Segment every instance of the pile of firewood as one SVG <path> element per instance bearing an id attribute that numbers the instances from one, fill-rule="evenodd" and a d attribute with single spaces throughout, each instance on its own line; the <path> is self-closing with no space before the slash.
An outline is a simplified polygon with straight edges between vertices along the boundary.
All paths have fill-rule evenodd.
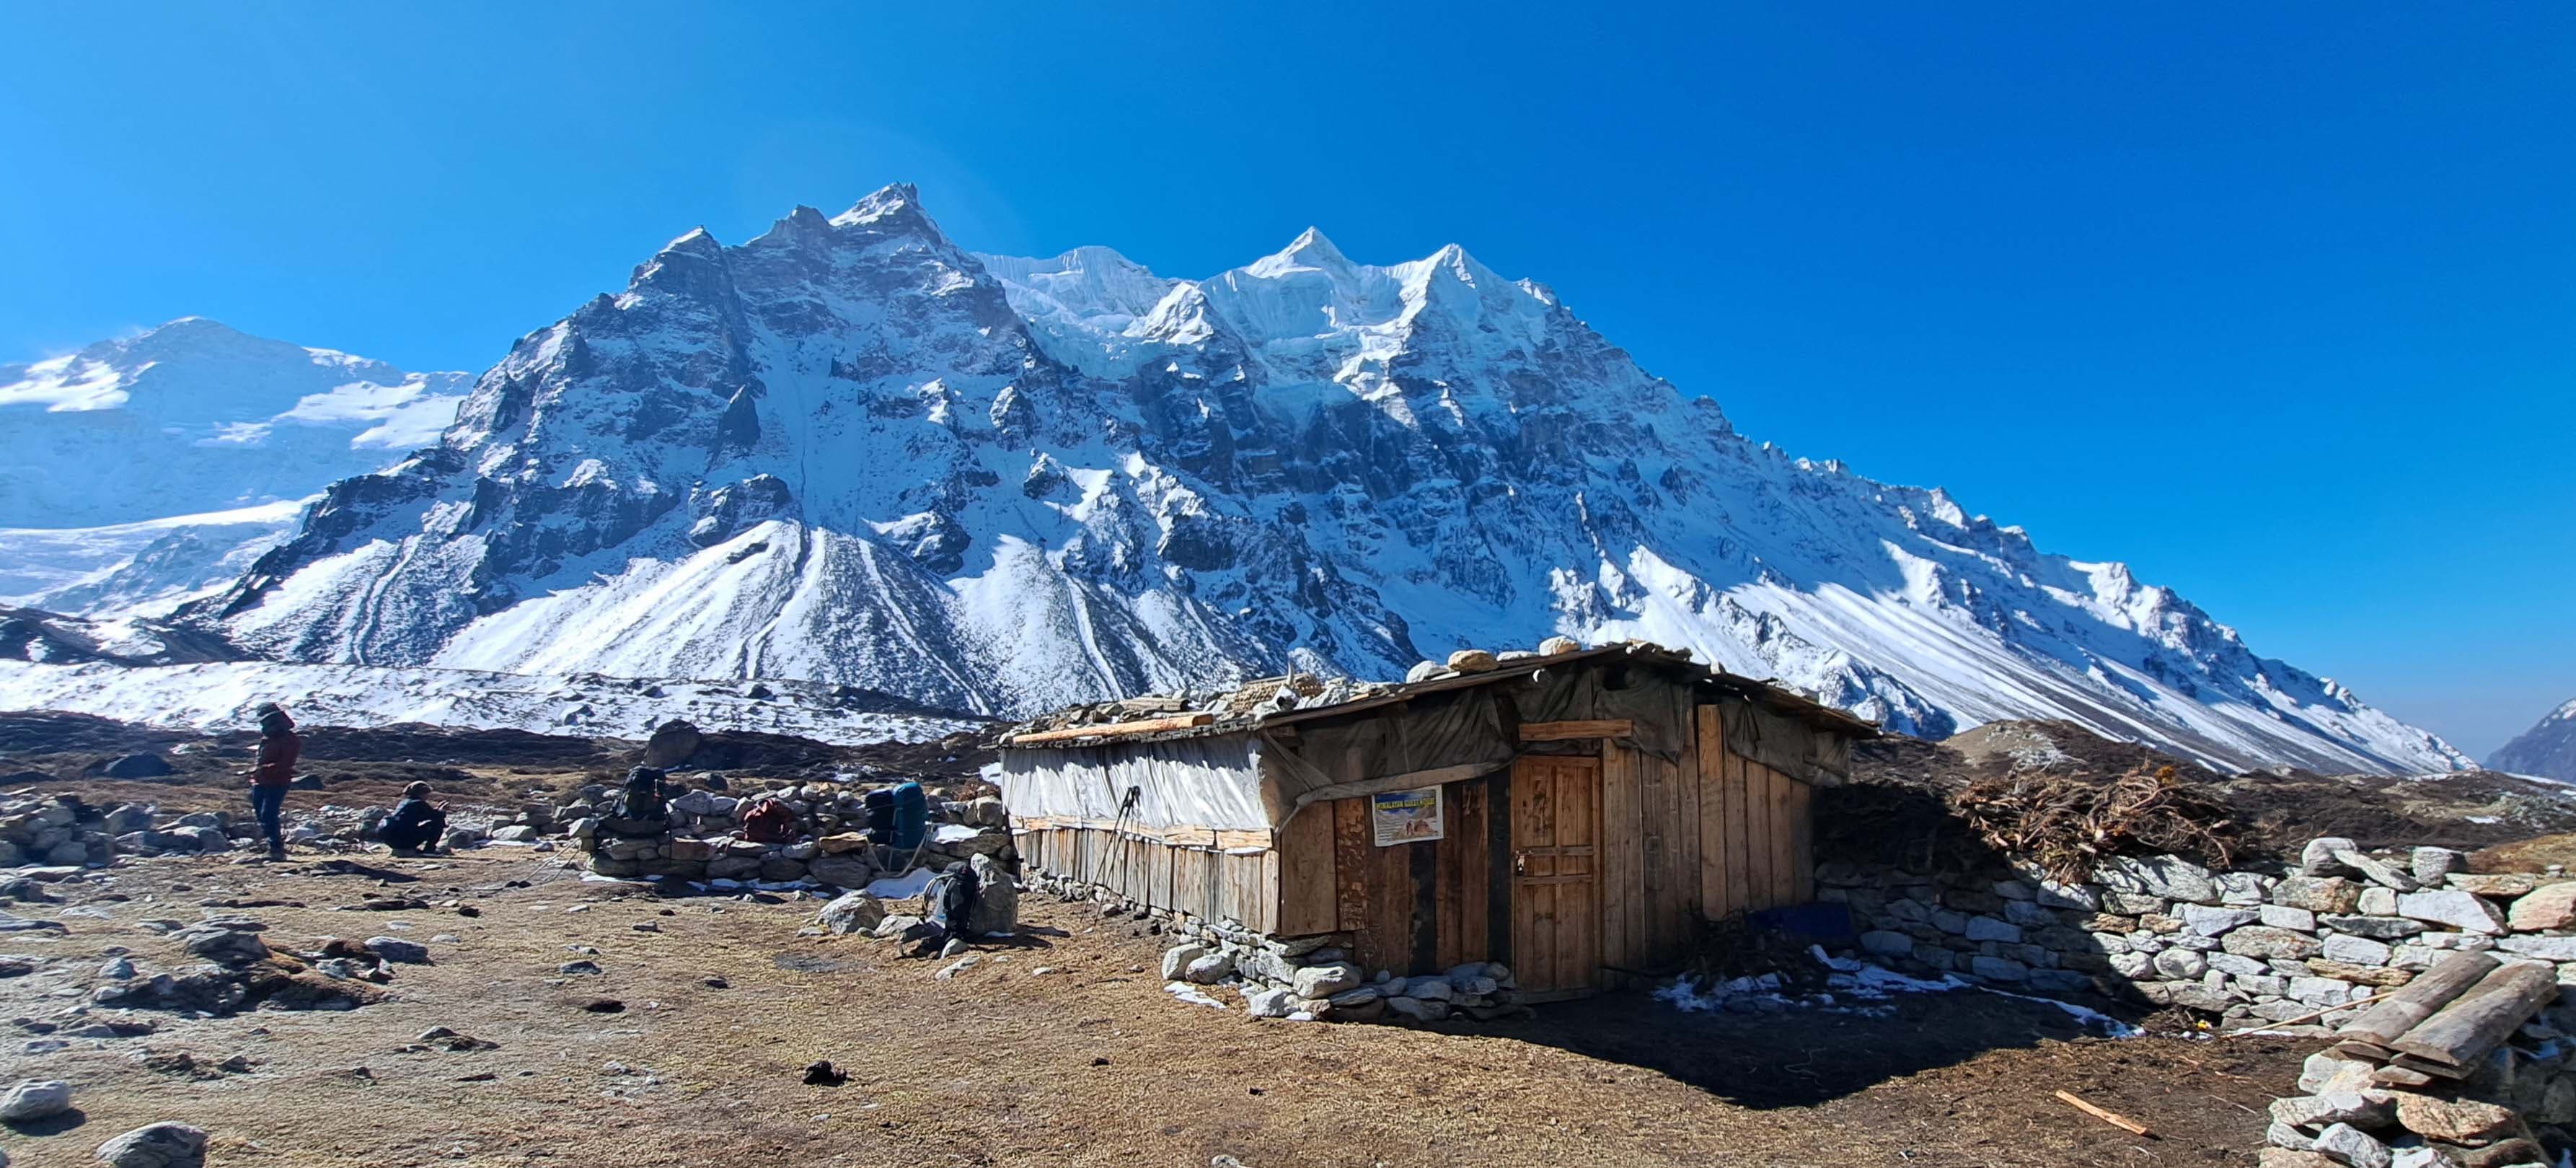
<path id="1" fill-rule="evenodd" d="M 1973 782 L 1952 799 L 1957 813 L 1996 852 L 2035 859 L 2055 880 L 2071 883 L 2087 882 L 2101 862 L 2117 855 L 2180 855 L 2219 870 L 2229 866 L 2231 822 L 2227 805 L 2214 794 L 2180 781 L 2171 765 L 2133 771 L 2106 783 L 2029 770 Z"/>

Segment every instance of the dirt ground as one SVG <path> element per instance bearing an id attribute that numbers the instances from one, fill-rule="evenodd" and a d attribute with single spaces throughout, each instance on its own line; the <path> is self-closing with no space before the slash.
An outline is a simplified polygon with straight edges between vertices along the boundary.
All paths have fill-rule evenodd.
<path id="1" fill-rule="evenodd" d="M 215 1166 L 664 1164 L 863 1165 L 1205 1164 L 1228 1155 L 1247 1165 L 2190 1165 L 2252 1163 L 2265 1104 L 2294 1081 L 2303 1046 L 2275 1039 L 2083 1038 L 2056 1007 L 1976 992 L 1899 997 L 1896 1016 L 1683 1014 L 1636 993 L 1544 1007 L 1534 1022 L 1418 1028 L 1263 1021 L 1174 1001 L 1152 972 L 1161 939 L 1086 907 L 1025 898 L 1025 936 L 948 981 L 872 939 L 796 937 L 817 902 L 661 897 L 586 881 L 545 854 L 494 849 L 450 858 L 365 861 L 418 879 L 393 883 L 325 870 L 314 856 L 271 867 L 221 856 L 133 861 L 94 881 L 59 885 L 64 903 L 13 905 L 21 915 L 62 920 L 68 933 L 0 933 L 0 952 L 37 958 L 39 972 L 0 980 L 0 1081 L 36 1075 L 73 1081 L 79 1114 L 29 1130 L 0 1130 L 0 1144 L 20 1166 L 85 1164 L 97 1143 L 147 1121 L 178 1120 L 208 1129 Z M 29 1022 L 59 1021 L 119 947 L 148 972 L 186 963 L 174 945 L 136 922 L 235 911 L 263 920 L 279 949 L 318 949 L 320 937 L 391 935 L 429 943 L 433 964 L 401 967 L 384 1003 L 341 1013 L 263 1010 L 206 1020 L 144 1011 L 155 1032 L 28 1054 Z M 2135 1138 L 2051 1098 L 2061 1088 L 2142 1121 L 2157 1138 Z M 419 1047 L 414 1037 L 440 1025 L 499 1045 L 470 1053 Z M 387 892 L 427 899 L 433 907 L 392 913 L 341 909 Z M 844 1086 L 805 1086 L 800 1071 L 821 1058 L 849 1072 Z M 602 975 L 558 974 L 591 946 Z M 237 911 L 208 904 L 297 901 Z M 208 1069 L 241 1053 L 248 1071 Z"/>

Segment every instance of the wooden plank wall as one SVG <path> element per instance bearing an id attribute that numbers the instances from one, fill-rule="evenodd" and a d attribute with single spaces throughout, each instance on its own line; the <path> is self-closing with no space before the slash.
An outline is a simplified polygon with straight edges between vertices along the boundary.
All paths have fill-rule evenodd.
<path id="1" fill-rule="evenodd" d="M 1014 825 L 1015 843 L 1025 864 L 1056 875 L 1087 880 L 1142 905 L 1185 912 L 1209 920 L 1233 920 L 1255 931 L 1280 932 L 1280 851 L 1276 848 L 1241 846 L 1225 849 L 1174 844 L 1094 827 L 1038 827 Z"/>
<path id="2" fill-rule="evenodd" d="M 1366 797 L 1311 806 L 1292 818 L 1283 839 L 1282 870 L 1300 875 L 1283 879 L 1283 918 L 1323 924 L 1300 932 L 1340 931 L 1351 934 L 1353 959 L 1368 968 L 1420 974 L 1494 956 L 1490 931 L 1492 864 L 1488 842 L 1490 805 L 1487 780 L 1443 785 L 1444 834 L 1442 840 L 1378 847 L 1371 835 Z M 1319 827 L 1301 829 L 1297 821 L 1311 816 Z"/>
<path id="3" fill-rule="evenodd" d="M 1702 866 L 1699 875 L 1705 912 L 1713 918 L 1812 900 L 1812 793 L 1807 783 L 1726 750 L 1723 720 L 1719 708 L 1704 705 L 1697 710 L 1697 738 L 1717 748 L 1703 751 L 1703 779 L 1714 805 L 1701 808 Z"/>

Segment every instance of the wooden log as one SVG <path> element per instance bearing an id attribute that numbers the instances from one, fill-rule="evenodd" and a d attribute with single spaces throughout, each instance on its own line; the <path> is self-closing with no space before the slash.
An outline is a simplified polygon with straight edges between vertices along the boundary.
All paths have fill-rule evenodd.
<path id="1" fill-rule="evenodd" d="M 2337 1037 L 2390 1048 L 2397 1037 L 2409 1031 L 2493 972 L 2501 963 L 2488 953 L 2463 951 L 2451 955 L 2382 1000 L 2370 1010 L 2338 1029 Z"/>
<path id="2" fill-rule="evenodd" d="M 1018 734 L 1005 740 L 1005 745 L 1021 746 L 1096 737 L 1126 736 L 1194 728 L 1207 725 L 1214 721 L 1214 714 L 1202 711 L 1176 715 L 1120 722 L 1064 727 L 1058 729 Z"/>
<path id="3" fill-rule="evenodd" d="M 2146 1126 L 2119 1114 L 2099 1107 L 2067 1091 L 2059 1090 L 2054 1093 L 2057 1098 L 2098 1119 L 2142 1137 L 2150 1136 L 2151 1132 Z"/>
<path id="4" fill-rule="evenodd" d="M 1624 738 L 1633 735 L 1633 721 L 1626 719 L 1609 720 L 1582 720 L 1522 723 L 1519 727 L 1519 739 L 1525 742 L 1566 740 L 1596 738 Z"/>
<path id="5" fill-rule="evenodd" d="M 2432 1064 L 2463 1068 L 2474 1065 L 2549 1002 L 2554 1001 L 2558 992 L 2554 967 L 2545 962 L 2519 962 L 2496 969 L 2468 991 L 2390 1044 L 2394 1049 Z"/>

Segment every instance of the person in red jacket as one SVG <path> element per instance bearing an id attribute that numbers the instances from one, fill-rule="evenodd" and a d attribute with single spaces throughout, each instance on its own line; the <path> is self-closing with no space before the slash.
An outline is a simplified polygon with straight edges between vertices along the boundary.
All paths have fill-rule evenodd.
<path id="1" fill-rule="evenodd" d="M 268 842 L 268 859 L 285 859 L 282 829 L 282 808 L 300 756 L 301 740 L 290 717 L 274 702 L 262 704 L 257 710 L 263 735 L 254 767 L 249 773 L 252 809 Z"/>

